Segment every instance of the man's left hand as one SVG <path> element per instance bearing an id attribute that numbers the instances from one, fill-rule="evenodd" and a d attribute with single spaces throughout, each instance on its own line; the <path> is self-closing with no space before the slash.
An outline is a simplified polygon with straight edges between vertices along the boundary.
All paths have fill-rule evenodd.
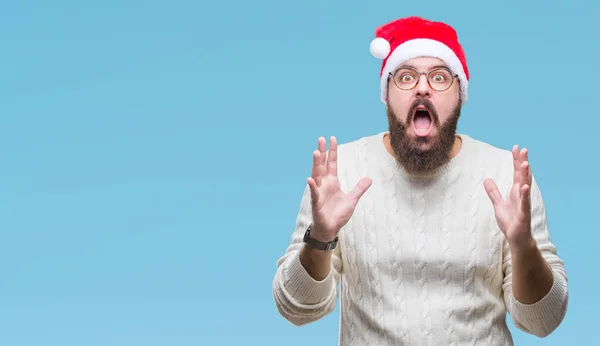
<path id="1" fill-rule="evenodd" d="M 516 145 L 512 148 L 514 172 L 513 182 L 508 199 L 504 199 L 499 191 L 497 186 L 493 180 L 489 178 L 484 181 L 484 186 L 494 208 L 496 219 L 500 229 L 504 234 L 508 242 L 511 247 L 518 247 L 530 245 L 533 240 L 531 233 L 531 204 L 530 195 L 532 180 L 532 174 L 530 168 L 527 149 L 523 149 L 519 151 L 519 147 Z"/>

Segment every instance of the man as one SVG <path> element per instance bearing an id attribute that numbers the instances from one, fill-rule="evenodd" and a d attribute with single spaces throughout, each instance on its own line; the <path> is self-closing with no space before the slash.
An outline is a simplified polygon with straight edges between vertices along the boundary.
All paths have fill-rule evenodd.
<path id="1" fill-rule="evenodd" d="M 327 153 L 325 138 L 320 138 L 313 159 L 312 175 L 308 178 L 291 243 L 280 260 L 273 284 L 274 299 L 281 315 L 297 326 L 316 321 L 333 311 L 339 295 L 341 303 L 340 345 L 512 345 L 513 341 L 506 324 L 506 312 L 510 314 L 517 327 L 536 336 L 545 337 L 558 327 L 565 315 L 568 297 L 566 272 L 549 235 L 543 197 L 530 169 L 527 149 L 502 150 L 455 131 L 462 107 L 467 98 L 469 76 L 465 56 L 454 29 L 446 24 L 409 16 L 379 27 L 371 44 L 371 54 L 383 60 L 381 71 L 381 97 L 387 111 L 390 130 L 338 146 L 333 136 Z"/>

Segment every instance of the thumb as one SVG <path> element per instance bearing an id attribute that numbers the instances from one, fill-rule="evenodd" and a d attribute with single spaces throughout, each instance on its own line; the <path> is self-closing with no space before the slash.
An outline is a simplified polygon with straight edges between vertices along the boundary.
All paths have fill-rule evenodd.
<path id="1" fill-rule="evenodd" d="M 484 181 L 484 187 L 494 207 L 498 206 L 499 204 L 503 202 L 503 198 L 497 186 L 494 181 L 490 178 L 489 178 Z"/>
<path id="2" fill-rule="evenodd" d="M 372 184 L 372 180 L 367 177 L 365 177 L 360 180 L 349 194 L 349 198 L 350 197 L 357 203 L 364 194 Z"/>
<path id="3" fill-rule="evenodd" d="M 307 179 L 307 183 L 310 189 L 311 197 L 311 199 L 314 205 L 316 203 L 319 197 L 319 190 L 316 183 L 315 179 L 312 177 L 308 177 Z"/>

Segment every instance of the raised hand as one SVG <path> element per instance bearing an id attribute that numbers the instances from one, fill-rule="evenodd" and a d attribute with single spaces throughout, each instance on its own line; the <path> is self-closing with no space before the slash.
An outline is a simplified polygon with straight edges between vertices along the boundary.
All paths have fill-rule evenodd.
<path id="1" fill-rule="evenodd" d="M 361 179 L 349 193 L 344 193 L 340 188 L 340 184 L 338 179 L 337 156 L 337 143 L 336 138 L 332 136 L 330 139 L 330 144 L 329 155 L 327 155 L 325 138 L 321 137 L 318 140 L 318 150 L 314 150 L 313 157 L 312 176 L 306 179 L 311 191 L 312 212 L 314 223 L 314 227 L 311 233 L 311 237 L 324 242 L 332 241 L 337 235 L 341 228 L 348 222 L 354 211 L 358 202 L 367 190 L 372 185 L 372 180 L 366 177 Z"/>
<path id="2" fill-rule="evenodd" d="M 486 191 L 492 202 L 495 212 L 495 216 L 499 227 L 506 237 L 511 246 L 519 246 L 524 245 L 532 239 L 531 234 L 531 208 L 530 195 L 532 179 L 532 174 L 530 168 L 527 149 L 523 149 L 519 152 L 519 148 L 516 144 L 512 150 L 514 171 L 513 182 L 508 199 L 504 200 L 499 191 L 495 182 L 491 179 L 485 179 L 484 186 Z"/>

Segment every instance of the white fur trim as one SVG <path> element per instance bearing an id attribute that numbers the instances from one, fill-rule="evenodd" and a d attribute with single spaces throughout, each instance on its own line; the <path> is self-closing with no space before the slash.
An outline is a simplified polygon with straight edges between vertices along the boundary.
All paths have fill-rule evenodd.
<path id="1" fill-rule="evenodd" d="M 406 42 L 397 47 L 390 55 L 383 70 L 380 81 L 381 97 L 382 102 L 386 103 L 387 88 L 388 82 L 388 77 L 389 73 L 394 71 L 397 67 L 406 61 L 418 57 L 422 57 L 426 56 L 439 58 L 446 63 L 451 70 L 457 74 L 460 81 L 460 92 L 462 96 L 462 103 L 466 102 L 468 94 L 468 81 L 464 70 L 460 61 L 454 52 L 447 46 L 441 42 L 429 39 L 414 39 Z"/>

